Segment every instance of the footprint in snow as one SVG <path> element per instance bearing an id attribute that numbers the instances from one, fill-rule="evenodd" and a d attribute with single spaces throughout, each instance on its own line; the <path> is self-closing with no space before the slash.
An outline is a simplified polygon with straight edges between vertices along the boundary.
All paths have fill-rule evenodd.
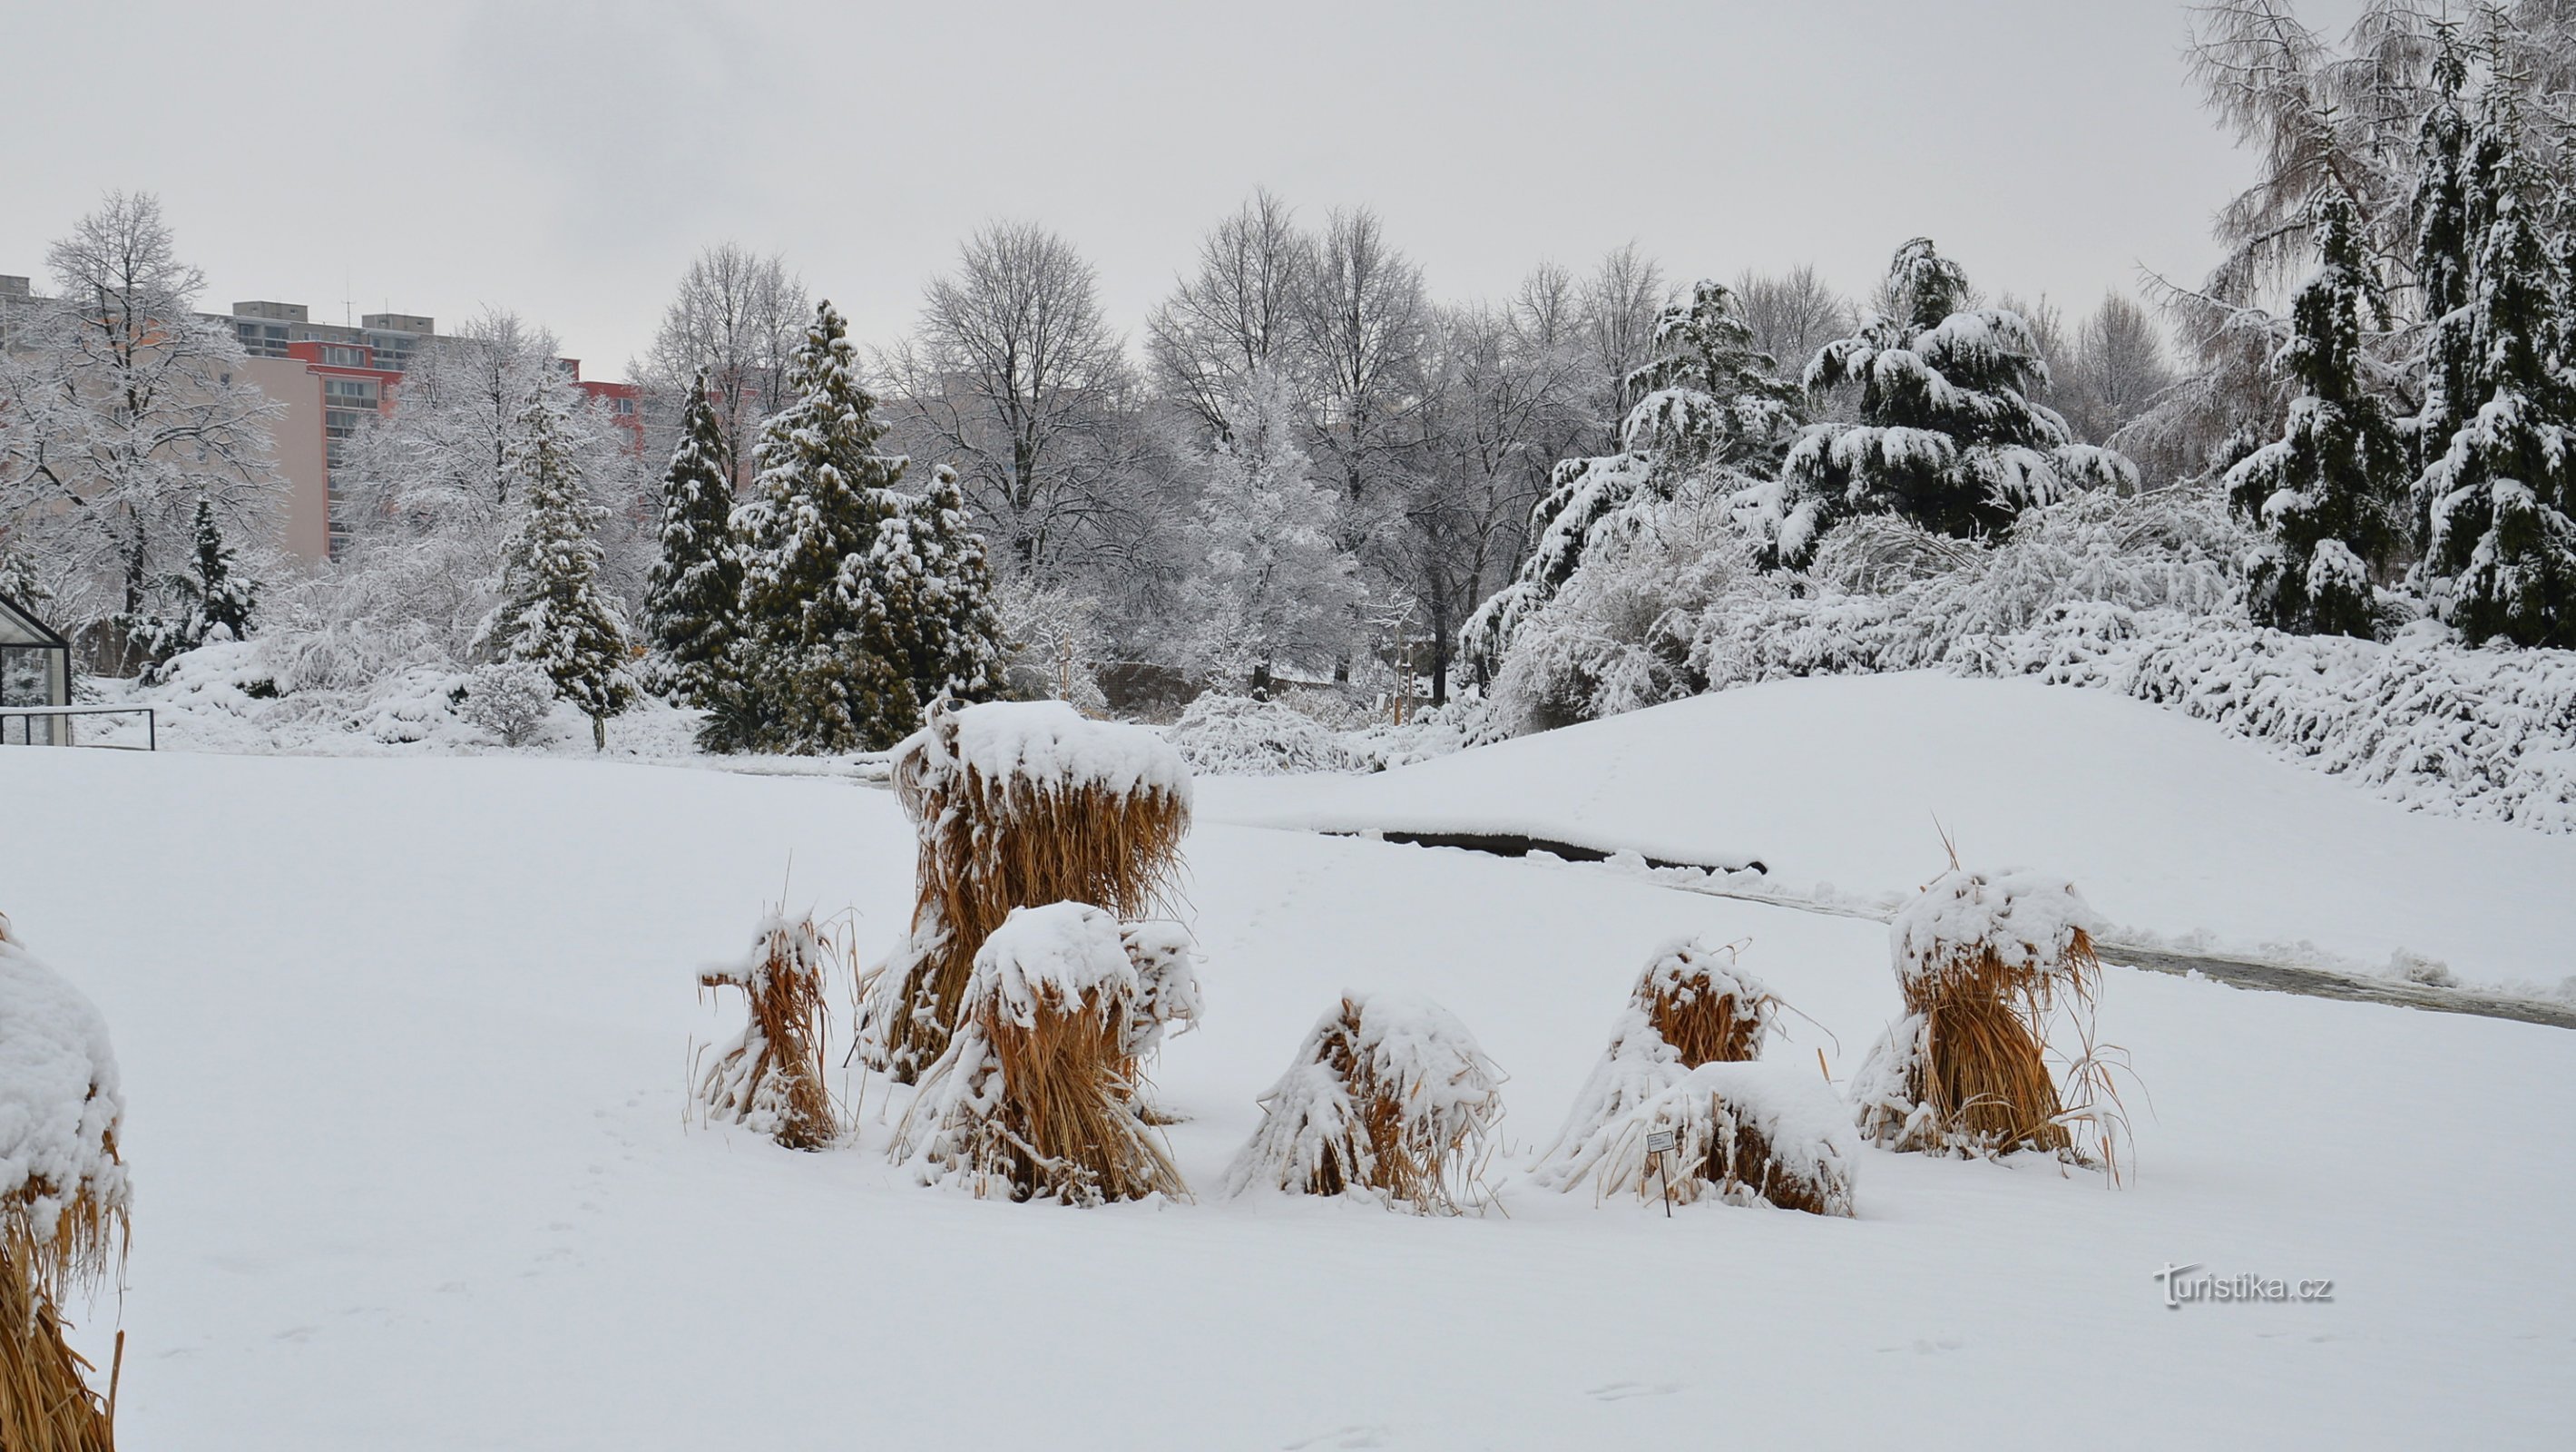
<path id="1" fill-rule="evenodd" d="M 1616 1401 L 1637 1397 L 1676 1394 L 1684 1390 L 1682 1384 L 1672 1383 L 1649 1384 L 1632 1382 L 1615 1382 L 1588 1389 L 1586 1394 L 1601 1401 Z"/>
<path id="2" fill-rule="evenodd" d="M 1283 1445 L 1287 1452 L 1298 1452 L 1302 1449 L 1315 1448 L 1349 1449 L 1382 1447 L 1389 1432 L 1387 1427 L 1355 1424 L 1325 1432 L 1317 1436 Z"/>

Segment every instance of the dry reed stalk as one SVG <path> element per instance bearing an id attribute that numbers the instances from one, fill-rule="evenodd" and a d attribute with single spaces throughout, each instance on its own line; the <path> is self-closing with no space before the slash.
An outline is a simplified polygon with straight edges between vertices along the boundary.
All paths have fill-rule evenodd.
<path id="1" fill-rule="evenodd" d="M 1713 949 L 1695 941 L 1669 946 L 1644 970 L 1631 998 L 1660 1038 L 1674 1050 L 1683 1066 L 1757 1060 L 1780 1005 L 1778 999 L 1738 966 L 1739 944 L 1727 944 Z M 1714 958 L 1719 951 L 1727 955 L 1723 965 Z"/>
<path id="2" fill-rule="evenodd" d="M 1847 1148 L 1810 1124 L 1802 1138 L 1796 1127 L 1762 1111 L 1762 1100 L 1739 1085 L 1709 1085 L 1694 1078 L 1640 1118 L 1641 1132 L 1671 1131 L 1676 1146 L 1661 1165 L 1639 1145 L 1605 1164 L 1604 1183 L 1627 1182 L 1640 1198 L 1668 1196 L 1677 1203 L 1691 1203 L 1709 1194 L 1729 1204 L 1755 1205 L 1827 1216 L 1853 1216 L 1853 1174 Z M 1818 1085 L 1828 1113 L 1833 1106 L 1829 1087 Z M 1836 1126 L 1840 1135 L 1849 1136 L 1848 1126 Z"/>
<path id="3" fill-rule="evenodd" d="M 918 830 L 916 905 L 907 949 L 875 972 L 893 977 L 863 987 L 863 1041 L 873 1060 L 903 1082 L 910 1082 L 946 1049 L 978 950 L 1014 909 L 1064 902 L 1092 903 L 1125 920 L 1169 912 L 1190 815 L 1187 795 L 1147 784 L 1120 790 L 1101 783 L 1013 774 L 993 778 L 959 754 L 957 713 L 937 710 L 924 730 L 908 740 L 894 767 L 894 788 Z"/>
<path id="4" fill-rule="evenodd" d="M 1338 1195 L 1360 1190 L 1423 1213 L 1456 1213 L 1471 1193 L 1491 1128 L 1501 1118 L 1500 1074 L 1455 1019 L 1430 1005 L 1347 997 L 1317 1025 L 1290 1071 L 1264 1098 L 1265 1119 L 1229 1174 L 1233 1194 L 1261 1181 L 1312 1195 Z"/>
<path id="5" fill-rule="evenodd" d="M 113 1452 L 110 1410 L 88 1389 L 84 1374 L 93 1368 L 64 1342 L 58 1302 L 71 1287 L 96 1284 L 124 1255 L 131 1235 L 113 1117 L 98 1127 L 95 1158 L 82 1183 L 60 1186 L 39 1173 L 26 1173 L 12 1192 L 0 1196 L 0 1448 L 12 1452 Z M 24 952 L 10 936 L 8 918 L 0 914 L 0 950 L 15 955 Z M 88 1093 L 95 1104 L 101 1088 L 93 1082 Z"/>
<path id="6" fill-rule="evenodd" d="M 68 1346 L 55 1304 L 16 1256 L 0 1251 L 0 1447 L 12 1452 L 113 1452 L 113 1432 L 108 1409 L 89 1388 L 86 1377 L 92 1366 Z"/>
<path id="7" fill-rule="evenodd" d="M 898 1133 L 895 1153 L 922 1161 L 931 1179 L 960 1173 L 978 1195 L 1001 1193 L 1016 1201 L 1050 1197 L 1068 1205 L 1093 1205 L 1160 1195 L 1185 1200 L 1189 1192 L 1142 1110 L 1138 1054 L 1151 1014 L 1134 944 L 1107 913 L 1084 904 L 1059 904 L 1022 913 L 1017 957 L 997 938 L 980 960 L 963 1002 L 964 1021 L 927 1073 Z"/>
<path id="8" fill-rule="evenodd" d="M 767 1132 L 784 1148 L 819 1151 L 837 1140 L 840 1126 L 826 1086 L 824 1042 L 829 1026 L 824 982 L 833 949 L 830 938 L 809 919 L 792 923 L 774 914 L 760 929 L 752 957 L 742 967 L 710 970 L 700 976 L 701 989 L 733 987 L 745 990 L 749 1016 L 743 1033 L 722 1050 L 699 1078 L 699 1098 L 711 1118 L 743 1123 Z"/>
<path id="9" fill-rule="evenodd" d="M 1924 894 L 1991 908 L 1983 935 L 1952 938 L 1898 921 L 1899 974 L 1907 1013 L 1853 1083 L 1861 1131 L 1874 1142 L 1897 1150 L 1988 1157 L 2029 1149 L 2117 1171 L 2117 1139 L 2126 1131 L 2111 1073 L 2119 1050 L 2094 1048 L 2092 1027 L 2101 969 L 2089 931 L 2054 903 L 2028 932 L 2011 930 L 2016 891 L 2036 896 L 2059 892 L 2080 911 L 2071 890 L 2028 878 L 1992 882 L 1954 868 Z M 2050 1070 L 2046 1026 L 2062 1010 L 2085 1047 L 2062 1086 Z"/>

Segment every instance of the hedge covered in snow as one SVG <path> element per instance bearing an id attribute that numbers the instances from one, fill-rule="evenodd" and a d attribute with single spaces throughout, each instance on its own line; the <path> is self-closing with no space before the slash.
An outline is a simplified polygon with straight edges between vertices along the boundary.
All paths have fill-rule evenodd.
<path id="1" fill-rule="evenodd" d="M 2131 498 L 2097 493 L 2031 512 L 1993 548 L 1930 535 L 1892 519 L 1861 520 L 1830 537 L 1805 575 L 1755 571 L 1728 520 L 1674 505 L 1655 528 L 1608 541 L 1573 581 L 1521 628 L 1494 684 L 1485 735 L 1502 735 L 1603 716 L 1731 686 L 1789 677 L 1931 669 L 2112 690 L 2217 724 L 2417 809 L 2501 820 L 2553 832 L 2576 831 L 2576 651 L 2468 648 L 2437 622 L 2391 618 L 2385 641 L 2287 634 L 2250 625 L 2238 603 L 2250 538 L 2211 495 L 2174 491 Z"/>

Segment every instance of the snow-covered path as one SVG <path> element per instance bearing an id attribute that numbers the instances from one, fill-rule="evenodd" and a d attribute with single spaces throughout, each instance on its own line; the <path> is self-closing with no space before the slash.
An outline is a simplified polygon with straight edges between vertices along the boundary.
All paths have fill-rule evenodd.
<path id="1" fill-rule="evenodd" d="M 2138 1177 L 2123 1191 L 2043 1170 L 1866 1154 L 1853 1222 L 1711 1206 L 1674 1217 L 1501 1181 L 1508 1216 L 1423 1221 L 1350 1204 L 1248 1200 L 1081 1211 L 987 1203 L 912 1185 L 885 1163 L 876 1085 L 859 1147 L 813 1156 L 681 1123 L 685 1040 L 719 1032 L 739 1009 L 697 1002 L 690 971 L 736 948 L 793 863 L 791 902 L 858 910 L 863 947 L 891 940 L 908 900 L 911 840 L 887 794 L 836 781 L 506 759 L 337 761 L 57 752 L 0 754 L 0 799 L 47 844 L 0 863 L 0 911 L 107 1012 L 126 1071 L 138 1200 L 121 1417 L 131 1445 L 216 1449 L 673 1448 L 710 1446 L 1543 1447 L 1735 1438 L 1820 1445 L 2555 1445 L 2576 1410 L 2576 1255 L 2563 1215 L 2576 1190 L 2576 1033 L 2111 973 L 2101 1026 L 2135 1055 Z M 1751 938 L 1747 961 L 1817 1023 L 1774 1052 L 1846 1072 L 1895 1008 L 1882 929 L 1536 864 L 1209 823 L 1188 844 L 1210 1022 L 1169 1045 L 1157 1075 L 1181 1169 L 1207 1195 L 1300 1036 L 1343 986 L 1425 991 L 1457 1011 L 1505 1068 L 1514 1154 L 1553 1134 L 1637 966 L 1674 932 Z M 2191 1261 L 2217 1272 L 2335 1279 L 2333 1304 L 2163 1307 L 2153 1272 Z M 111 1297 L 84 1320 L 97 1346 L 120 1310 Z"/>
<path id="2" fill-rule="evenodd" d="M 1692 863 L 1763 861 L 1770 889 L 1890 905 L 1944 866 L 1944 832 L 1970 864 L 2040 866 L 2069 875 L 2129 942 L 2375 969 L 2403 950 L 2446 962 L 2466 983 L 2533 994 L 2576 981 L 2576 837 L 2410 811 L 2172 711 L 2104 692 L 1926 673 L 1781 681 L 1729 691 L 1364 777 L 1231 779 L 1209 783 L 1203 813 L 1213 820 L 1314 828 L 1518 833 Z"/>

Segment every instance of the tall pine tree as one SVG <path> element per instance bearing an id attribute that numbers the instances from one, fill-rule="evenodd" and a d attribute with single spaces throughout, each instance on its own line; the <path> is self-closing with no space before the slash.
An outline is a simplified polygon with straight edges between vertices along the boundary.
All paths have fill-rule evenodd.
<path id="1" fill-rule="evenodd" d="M 2361 383 L 2363 316 L 2370 288 L 2356 211 L 2338 188 L 2318 196 L 2310 214 L 2320 266 L 2294 297 L 2294 340 L 2282 351 L 2282 366 L 2302 391 L 2289 408 L 2283 437 L 2258 449 L 2230 469 L 2224 480 L 2234 507 L 2269 536 L 2249 565 L 2247 604 L 2256 621 L 2293 633 L 2372 636 L 2375 617 L 2372 572 L 2385 568 L 2396 549 L 2404 461 L 2397 429 Z"/>
<path id="2" fill-rule="evenodd" d="M 2561 313 L 2567 282 L 2538 229 L 2525 176 L 2513 86 L 2491 80 L 2468 146 L 2465 211 L 2471 242 L 2465 299 L 2439 322 L 2432 373 L 2451 366 L 2459 373 L 2458 425 L 2445 444 L 2428 438 L 2416 494 L 2427 537 L 2416 580 L 2440 617 L 2476 644 L 2499 638 L 2521 645 L 2576 648 L 2576 386 L 2557 352 L 2569 326 Z"/>
<path id="3" fill-rule="evenodd" d="M 717 693 L 726 655 L 736 637 L 743 570 L 731 530 L 733 470 L 713 404 L 706 371 L 698 372 L 681 421 L 681 436 L 664 475 L 661 491 L 660 555 L 650 571 L 645 602 L 646 622 L 653 646 L 665 657 L 668 686 L 680 699 L 699 706 L 711 705 Z"/>
<path id="4" fill-rule="evenodd" d="M 504 558 L 500 602 L 479 633 L 479 643 L 504 659 L 523 661 L 542 667 L 560 695 L 592 720 L 595 749 L 605 750 L 605 719 L 627 708 L 633 693 L 625 668 L 629 652 L 622 612 L 597 581 L 604 554 L 594 532 L 605 512 L 588 503 L 560 404 L 542 393 L 519 415 L 519 433 L 509 446 L 504 471 L 528 507 Z"/>
<path id="5" fill-rule="evenodd" d="M 2000 533 L 2022 509 L 2088 486 L 2135 487 L 2135 468 L 2115 452 L 2077 444 L 2062 417 L 2029 397 L 2048 380 L 2037 339 L 2026 320 L 2009 310 L 1974 308 L 1966 274 L 1919 237 L 1897 251 L 1884 293 L 1889 312 L 1868 314 L 1856 334 L 1827 344 L 1806 368 L 1808 389 L 1859 388 L 1860 422 L 1811 425 L 1791 447 L 1776 482 L 1747 490 L 1739 499 L 1740 511 L 1761 540 L 1764 563 L 1803 568 L 1826 529 L 1854 513 L 1894 513 L 1941 534 L 1970 537 Z"/>
<path id="6" fill-rule="evenodd" d="M 828 300 L 820 303 L 789 365 L 790 404 L 765 422 L 755 456 L 760 467 L 756 497 L 736 511 L 733 524 L 742 554 L 741 638 L 733 650 L 703 739 L 714 748 L 827 753 L 885 749 L 915 728 L 921 712 L 874 557 L 880 532 L 901 506 L 893 490 L 907 462 L 876 451 L 886 427 L 876 417 L 876 399 L 862 386 L 843 318 Z"/>

